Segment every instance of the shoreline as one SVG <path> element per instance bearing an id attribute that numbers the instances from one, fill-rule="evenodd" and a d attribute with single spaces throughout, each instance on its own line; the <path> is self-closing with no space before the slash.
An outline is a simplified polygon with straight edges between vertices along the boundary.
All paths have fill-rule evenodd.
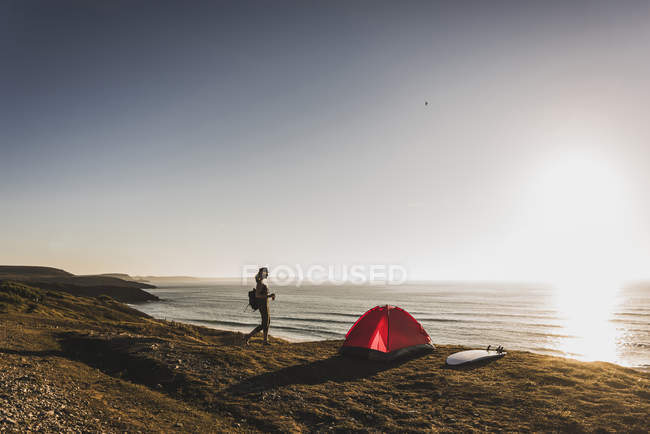
<path id="1" fill-rule="evenodd" d="M 621 297 L 605 314 L 565 305 L 553 288 L 531 292 L 518 288 L 500 289 L 497 285 L 487 291 L 473 286 L 459 286 L 451 290 L 422 286 L 402 285 L 397 292 L 395 288 L 373 289 L 357 289 L 330 287 L 314 291 L 310 289 L 286 287 L 279 293 L 280 300 L 271 306 L 271 333 L 297 342 L 343 337 L 358 317 L 371 306 L 388 303 L 400 306 L 408 311 L 428 330 L 433 342 L 483 348 L 490 344 L 542 354 L 553 355 L 584 361 L 601 360 L 641 370 L 647 369 L 650 362 L 648 326 L 638 324 L 649 317 L 638 317 L 637 308 L 649 309 L 650 293 L 634 291 Z M 139 306 L 143 311 L 161 318 L 166 317 L 219 329 L 249 332 L 259 321 L 259 314 L 249 311 L 243 314 L 245 290 L 229 285 L 207 285 L 195 288 L 181 286 L 161 287 L 151 291 L 167 301 L 159 303 L 145 303 Z"/>
<path id="2" fill-rule="evenodd" d="M 650 373 L 650 365 L 627 365 L 611 361 L 584 359 L 563 354 L 561 351 L 552 349 L 535 350 L 531 349 L 509 348 L 507 350 L 521 351 L 546 356 L 558 357 L 569 360 L 588 363 L 596 362 L 601 363 L 610 363 L 623 368 L 633 369 L 642 372 Z M 173 319 L 167 321 L 171 321 L 194 326 L 203 327 L 218 331 L 240 333 L 246 333 L 250 331 L 249 329 L 223 326 L 216 326 L 207 322 L 199 320 L 177 320 Z M 334 340 L 338 338 L 326 339 L 298 339 L 286 336 L 281 332 L 272 335 L 291 343 L 300 343 L 323 342 Z M 434 342 L 435 346 L 441 345 L 444 346 L 463 346 L 463 344 L 455 343 L 442 343 L 438 344 Z M 129 303 L 128 305 L 141 312 L 147 314 L 137 308 L 140 303 Z M 269 332 L 271 336 L 273 329 L 272 323 Z M 167 320 L 167 318 L 155 318 L 161 320 Z M 344 335 L 337 339 L 344 339 Z M 251 329 L 256 326 L 251 325 Z"/>

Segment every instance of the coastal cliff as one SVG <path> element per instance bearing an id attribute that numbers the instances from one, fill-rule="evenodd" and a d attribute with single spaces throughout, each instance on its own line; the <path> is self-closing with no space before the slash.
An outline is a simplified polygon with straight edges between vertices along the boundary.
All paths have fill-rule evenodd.
<path id="1" fill-rule="evenodd" d="M 132 303 L 158 300 L 158 297 L 145 291 L 145 289 L 155 288 L 155 286 L 142 282 L 116 277 L 118 275 L 75 275 L 63 270 L 49 267 L 25 266 L 0 266 L 0 281 L 8 281 L 19 282 L 45 289 L 62 291 L 79 296 L 94 297 L 106 295 L 124 303 Z M 119 275 L 123 277 L 129 275 Z"/>

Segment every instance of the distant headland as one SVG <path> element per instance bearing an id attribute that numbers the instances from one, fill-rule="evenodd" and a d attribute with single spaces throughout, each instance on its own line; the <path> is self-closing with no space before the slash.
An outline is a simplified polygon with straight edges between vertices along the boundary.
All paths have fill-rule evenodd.
<path id="1" fill-rule="evenodd" d="M 62 291 L 78 296 L 85 296 L 96 297 L 102 295 L 107 295 L 119 301 L 128 303 L 159 300 L 158 297 L 143 290 L 155 288 L 154 285 L 132 278 L 126 274 L 75 275 L 64 270 L 50 267 L 36 266 L 14 266 L 2 265 L 0 269 L 0 281 L 10 281 L 28 284 L 45 289 Z"/>

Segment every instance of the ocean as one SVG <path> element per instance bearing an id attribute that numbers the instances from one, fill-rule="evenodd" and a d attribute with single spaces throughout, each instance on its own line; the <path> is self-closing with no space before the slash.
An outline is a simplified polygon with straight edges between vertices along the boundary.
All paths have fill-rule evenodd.
<path id="1" fill-rule="evenodd" d="M 631 288 L 612 292 L 606 296 L 585 296 L 581 299 L 566 297 L 564 293 L 549 287 L 517 285 L 445 284 L 422 283 L 393 286 L 358 286 L 354 285 L 318 286 L 280 286 L 271 288 L 278 298 L 271 302 L 271 335 L 294 341 L 342 339 L 359 316 L 376 305 L 390 304 L 404 308 L 420 322 L 429 334 L 434 344 L 451 344 L 479 348 L 500 345 L 512 350 L 522 350 L 589 361 L 605 361 L 636 368 L 650 369 L 650 291 L 646 288 Z M 138 309 L 156 318 L 185 322 L 219 329 L 248 332 L 259 323 L 259 313 L 246 308 L 249 285 L 217 283 L 162 285 L 148 291 L 160 297 L 160 301 L 132 305 Z"/>

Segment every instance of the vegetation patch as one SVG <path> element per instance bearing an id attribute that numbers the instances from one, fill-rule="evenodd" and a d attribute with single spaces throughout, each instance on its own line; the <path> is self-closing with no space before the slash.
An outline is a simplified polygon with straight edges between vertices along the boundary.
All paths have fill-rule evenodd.
<path id="1" fill-rule="evenodd" d="M 0 281 L 0 312 L 6 312 L 14 310 L 26 310 L 32 313 L 36 308 L 38 303 L 42 303 L 45 293 L 43 290 L 19 283 L 8 281 Z"/>

